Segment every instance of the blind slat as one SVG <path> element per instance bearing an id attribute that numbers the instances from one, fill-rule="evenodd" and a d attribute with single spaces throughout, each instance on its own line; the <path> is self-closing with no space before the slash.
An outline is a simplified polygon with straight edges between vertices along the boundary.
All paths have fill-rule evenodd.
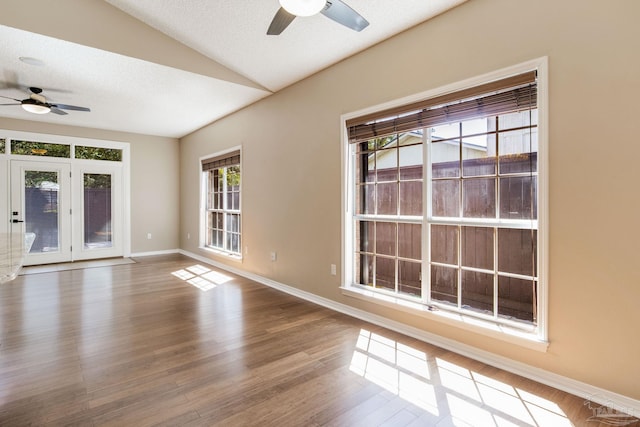
<path id="1" fill-rule="evenodd" d="M 535 82 L 535 71 L 499 81 L 430 99 L 393 109 L 396 113 L 394 118 L 390 109 L 347 121 L 349 143 L 361 142 L 374 138 L 436 125 L 494 115 L 504 114 L 537 107 L 537 90 Z M 489 87 L 494 91 L 490 94 L 486 94 Z M 405 115 L 398 116 L 398 111 L 403 111 Z M 471 100 L 469 95 L 473 93 L 477 94 Z M 495 93 L 495 88 L 500 88 L 501 92 Z M 485 96 L 478 96 L 481 92 Z"/>
<path id="2" fill-rule="evenodd" d="M 234 151 L 226 154 L 202 160 L 202 171 L 210 170 L 223 167 L 235 166 L 240 164 L 240 151 Z"/>

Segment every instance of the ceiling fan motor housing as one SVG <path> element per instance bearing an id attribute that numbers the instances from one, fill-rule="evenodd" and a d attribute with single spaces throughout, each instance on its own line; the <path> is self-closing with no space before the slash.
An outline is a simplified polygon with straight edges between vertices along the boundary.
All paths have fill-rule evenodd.
<path id="1" fill-rule="evenodd" d="M 38 93 L 33 93 L 30 95 L 30 99 L 40 103 L 45 104 L 46 102 L 46 98 Z"/>

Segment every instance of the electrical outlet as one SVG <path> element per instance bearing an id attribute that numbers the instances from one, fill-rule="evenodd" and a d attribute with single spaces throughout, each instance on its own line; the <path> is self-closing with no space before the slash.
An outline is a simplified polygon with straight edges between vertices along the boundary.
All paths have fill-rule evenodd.
<path id="1" fill-rule="evenodd" d="M 331 264 L 330 267 L 330 271 L 332 276 L 333 275 L 335 276 L 337 273 L 336 265 L 335 264 Z"/>
<path id="2" fill-rule="evenodd" d="M 275 251 L 270 253 L 270 259 L 273 263 L 274 262 L 277 260 L 277 254 Z"/>
<path id="3" fill-rule="evenodd" d="M 187 233 L 187 239 L 190 239 L 190 233 Z"/>
<path id="4" fill-rule="evenodd" d="M 147 233 L 147 239 L 152 239 L 152 234 L 151 233 Z"/>

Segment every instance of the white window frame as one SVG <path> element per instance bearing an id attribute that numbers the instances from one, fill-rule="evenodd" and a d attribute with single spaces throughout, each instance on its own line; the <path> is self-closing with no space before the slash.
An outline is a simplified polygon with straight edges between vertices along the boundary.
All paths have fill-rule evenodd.
<path id="1" fill-rule="evenodd" d="M 241 145 L 200 157 L 198 170 L 200 175 L 199 179 L 200 185 L 200 208 L 199 241 L 199 248 L 215 255 L 221 255 L 234 260 L 242 260 L 242 236 L 243 232 L 242 215 L 243 180 L 242 149 Z M 225 224 L 223 241 L 226 242 L 226 234 L 228 233 L 226 225 L 226 213 L 239 214 L 240 220 L 239 245 L 239 252 L 234 252 L 225 248 L 216 247 L 207 245 L 207 222 L 208 206 L 207 202 L 208 192 L 208 177 L 209 171 L 202 170 L 202 161 L 208 159 L 216 157 L 220 157 L 238 151 L 240 152 L 240 185 L 239 210 L 227 210 L 226 207 L 227 202 L 226 191 L 223 200 L 224 207 L 221 211 L 223 214 Z"/>
<path id="2" fill-rule="evenodd" d="M 548 171 L 548 60 L 546 56 L 408 97 L 347 114 L 341 117 L 342 133 L 342 230 L 343 266 L 341 274 L 341 287 L 343 294 L 447 324 L 540 351 L 546 351 L 548 344 Z M 355 234 L 354 225 L 355 203 L 355 166 L 348 137 L 346 125 L 347 120 L 464 89 L 534 70 L 537 70 L 538 103 L 538 238 L 537 255 L 538 265 L 537 326 L 530 328 L 519 328 L 458 312 L 443 310 L 431 311 L 428 306 L 411 298 L 405 298 L 400 295 L 382 292 L 354 284 L 354 272 Z M 422 222 L 423 226 L 423 265 L 427 258 L 425 233 L 430 221 L 425 202 Z M 428 180 L 424 180 L 422 200 L 426 200 Z M 424 164 L 427 165 L 428 145 L 425 140 L 424 151 Z"/>

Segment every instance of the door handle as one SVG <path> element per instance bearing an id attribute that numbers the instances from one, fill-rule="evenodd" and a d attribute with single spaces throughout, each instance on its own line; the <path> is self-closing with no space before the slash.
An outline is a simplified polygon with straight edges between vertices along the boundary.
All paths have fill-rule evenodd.
<path id="1" fill-rule="evenodd" d="M 21 220 L 14 219 L 13 218 L 12 223 L 22 223 L 25 221 Z"/>

